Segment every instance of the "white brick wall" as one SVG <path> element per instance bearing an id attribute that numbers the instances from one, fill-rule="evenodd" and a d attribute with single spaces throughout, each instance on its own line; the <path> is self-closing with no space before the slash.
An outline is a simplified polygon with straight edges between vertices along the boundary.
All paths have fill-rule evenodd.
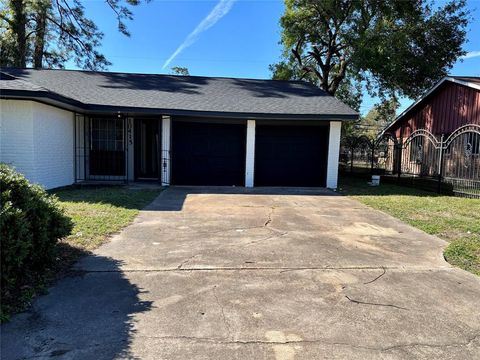
<path id="1" fill-rule="evenodd" d="M 34 155 L 34 164 L 36 177 L 36 181 L 40 183 L 48 189 L 72 184 L 74 181 L 74 147 L 73 143 L 74 137 L 74 113 L 39 103 L 33 103 Z"/>
<path id="2" fill-rule="evenodd" d="M 326 187 L 332 189 L 336 189 L 338 180 L 338 167 L 340 147 L 341 125 L 341 121 L 330 121 L 329 142 L 328 157 L 327 172 Z"/>
<path id="3" fill-rule="evenodd" d="M 5 100 L 0 100 L 0 162 L 6 163 L 13 166 L 20 172 L 24 174 L 30 181 L 34 181 L 35 177 L 35 172 L 33 156 L 33 118 L 32 111 L 33 103 L 29 101 Z"/>
<path id="4" fill-rule="evenodd" d="M 0 161 L 11 164 L 31 181 L 40 184 L 48 189 L 72 184 L 74 180 L 74 158 L 73 154 L 74 124 L 74 113 L 36 102 L 20 100 L 1 100 L 0 113 Z"/>

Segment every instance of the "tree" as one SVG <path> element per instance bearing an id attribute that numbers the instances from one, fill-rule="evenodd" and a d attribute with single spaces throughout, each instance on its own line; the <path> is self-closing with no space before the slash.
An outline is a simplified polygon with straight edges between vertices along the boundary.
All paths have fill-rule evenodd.
<path id="1" fill-rule="evenodd" d="M 272 73 L 272 78 L 275 80 L 304 80 L 321 87 L 318 79 L 313 72 L 304 71 L 300 66 L 295 66 L 295 65 L 291 58 L 290 61 L 282 61 L 276 64 L 269 65 L 269 68 Z M 362 98 L 362 89 L 359 82 L 354 81 L 350 78 L 346 78 L 339 86 L 335 94 L 335 96 L 353 109 L 359 112 Z"/>
<path id="2" fill-rule="evenodd" d="M 375 140 L 383 129 L 395 119 L 397 108 L 398 110 L 399 102 L 394 97 L 379 104 L 373 106 L 366 115 L 361 117 L 359 122 L 355 126 L 355 130 L 352 132 L 357 136 L 363 135 L 371 140 Z"/>
<path id="3" fill-rule="evenodd" d="M 271 66 L 274 78 L 301 78 L 314 83 L 329 93 L 342 98 L 349 97 L 353 94 L 361 99 L 361 86 L 365 86 L 370 95 L 377 96 L 384 100 L 392 96 L 417 97 L 447 73 L 457 59 L 465 53 L 462 48 L 466 35 L 466 27 L 470 19 L 464 0 L 448 2 L 436 9 L 426 0 L 411 0 L 405 1 L 385 0 L 285 0 L 286 9 L 280 21 L 282 28 L 281 42 L 284 46 L 283 61 Z"/>
<path id="4" fill-rule="evenodd" d="M 73 59 L 77 66 L 87 69 L 96 70 L 105 68 L 111 63 L 98 50 L 104 35 L 92 20 L 85 17 L 85 10 L 81 0 L 0 0 L 0 45 L 1 49 L 0 60 L 0 66 L 10 66 L 25 67 L 30 64 L 36 68 L 51 67 L 62 67 L 69 59 Z M 132 19 L 131 7 L 139 4 L 141 0 L 105 0 L 106 5 L 112 10 L 118 23 L 118 29 L 122 34 L 129 36 L 125 21 Z"/>
<path id="5" fill-rule="evenodd" d="M 172 67 L 171 70 L 172 74 L 185 76 L 189 76 L 190 74 L 188 68 L 186 67 L 174 66 L 176 67 Z"/>

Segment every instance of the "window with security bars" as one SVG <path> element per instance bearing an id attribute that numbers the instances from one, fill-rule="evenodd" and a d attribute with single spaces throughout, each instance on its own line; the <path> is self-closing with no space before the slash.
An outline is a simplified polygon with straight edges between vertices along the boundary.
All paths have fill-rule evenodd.
<path id="1" fill-rule="evenodd" d="M 95 117 L 91 118 L 90 129 L 90 175 L 107 177 L 110 176 L 125 176 L 125 148 L 124 119 Z"/>
<path id="2" fill-rule="evenodd" d="M 123 119 L 107 118 L 93 118 L 91 125 L 91 146 L 93 150 L 112 151 L 124 151 L 124 130 Z"/>

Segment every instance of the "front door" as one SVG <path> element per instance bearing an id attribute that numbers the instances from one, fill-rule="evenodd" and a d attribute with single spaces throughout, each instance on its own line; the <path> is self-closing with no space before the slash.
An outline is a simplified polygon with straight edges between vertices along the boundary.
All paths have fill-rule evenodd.
<path id="1" fill-rule="evenodd" d="M 138 180 L 159 180 L 160 146 L 160 128 L 158 119 L 135 119 L 135 178 Z"/>

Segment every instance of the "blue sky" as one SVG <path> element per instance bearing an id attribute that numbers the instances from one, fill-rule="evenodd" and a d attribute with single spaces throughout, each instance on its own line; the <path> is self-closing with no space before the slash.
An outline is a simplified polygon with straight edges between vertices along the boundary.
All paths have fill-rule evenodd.
<path id="1" fill-rule="evenodd" d="M 283 12 L 284 6 L 282 0 L 257 0 L 175 1 L 155 0 L 134 8 L 134 21 L 127 23 L 132 36 L 128 38 L 117 32 L 114 16 L 102 0 L 85 1 L 87 15 L 96 22 L 105 35 L 101 50 L 113 64 L 108 70 L 115 71 L 155 73 L 169 73 L 172 66 L 186 66 L 192 75 L 258 78 L 270 78 L 269 65 L 279 60 L 282 48 L 278 43 L 280 36 L 279 19 Z M 473 56 L 457 62 L 451 72 L 452 75 L 465 75 L 480 76 L 480 0 L 469 0 L 468 4 L 475 21 L 469 26 L 468 41 L 464 48 Z M 361 111 L 366 112 L 375 103 L 375 99 L 365 98 Z M 403 98 L 401 108 L 408 106 L 411 100 Z"/>

